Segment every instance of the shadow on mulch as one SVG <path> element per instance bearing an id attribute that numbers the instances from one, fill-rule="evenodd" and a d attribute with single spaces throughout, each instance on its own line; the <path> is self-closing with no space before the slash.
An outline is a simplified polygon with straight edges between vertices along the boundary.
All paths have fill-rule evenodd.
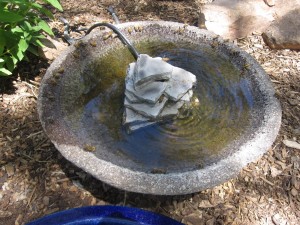
<path id="1" fill-rule="evenodd" d="M 60 167 L 64 172 L 67 177 L 75 183 L 75 185 L 79 186 L 83 185 L 80 188 L 89 192 L 97 199 L 105 201 L 107 204 L 116 205 L 130 205 L 134 207 L 141 208 L 147 208 L 155 211 L 156 212 L 163 213 L 162 209 L 166 207 L 167 208 L 173 205 L 173 201 L 175 200 L 178 202 L 184 201 L 190 199 L 194 194 L 181 195 L 175 196 L 166 196 L 146 194 L 136 193 L 126 191 L 116 188 L 105 183 L 93 177 L 81 169 L 77 167 L 71 163 L 61 156 L 63 158 L 59 162 Z M 75 177 L 77 173 L 79 176 Z"/>
<path id="2" fill-rule="evenodd" d="M 15 70 L 11 76 L 1 77 L 0 78 L 0 95 L 7 94 L 14 94 L 17 88 L 14 86 L 13 82 L 17 80 L 18 78 L 22 81 L 31 80 L 33 80 L 38 76 L 45 72 L 46 70 L 49 66 L 50 65 L 47 59 L 44 59 L 31 54 L 29 56 L 29 60 L 20 62 Z"/>

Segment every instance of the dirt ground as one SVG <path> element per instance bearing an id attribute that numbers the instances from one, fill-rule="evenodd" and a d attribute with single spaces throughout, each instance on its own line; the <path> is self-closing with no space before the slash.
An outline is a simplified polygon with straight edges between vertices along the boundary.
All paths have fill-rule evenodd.
<path id="1" fill-rule="evenodd" d="M 182 196 L 156 196 L 131 193 L 116 189 L 92 177 L 66 160 L 62 156 L 54 147 L 43 131 L 37 115 L 36 107 L 39 85 L 44 74 L 51 61 L 33 58 L 31 62 L 22 63 L 14 76 L 1 80 L 0 113 L 0 224 L 6 225 L 23 224 L 51 213 L 70 208 L 91 205 L 123 205 L 141 208 L 163 214 L 187 224 L 199 225 L 228 224 L 300 224 L 300 150 L 286 146 L 282 140 L 300 141 L 300 52 L 287 50 L 271 50 L 264 44 L 259 32 L 234 41 L 238 45 L 253 56 L 263 67 L 270 77 L 283 110 L 282 126 L 279 134 L 271 149 L 260 159 L 244 168 L 236 178 L 216 187 L 198 193 Z M 71 27 L 88 26 L 97 21 L 107 20 L 113 22 L 106 10 L 109 5 L 114 5 L 121 21 L 152 20 L 168 20 L 197 25 L 198 19 L 198 7 L 194 1 L 129 1 L 97 1 L 61 0 L 65 12 L 55 12 L 55 17 L 63 16 L 70 21 Z M 57 19 L 50 22 L 59 41 L 63 42 L 62 35 L 63 27 L 60 21 Z"/>

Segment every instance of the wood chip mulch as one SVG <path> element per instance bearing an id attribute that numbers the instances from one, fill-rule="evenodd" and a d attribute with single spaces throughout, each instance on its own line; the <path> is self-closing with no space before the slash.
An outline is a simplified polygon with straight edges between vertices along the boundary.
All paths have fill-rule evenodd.
<path id="1" fill-rule="evenodd" d="M 238 224 L 273 224 L 277 225 L 292 224 L 300 224 L 300 151 L 297 147 L 300 139 L 300 52 L 287 50 L 270 50 L 264 43 L 259 33 L 255 33 L 247 37 L 235 40 L 234 43 L 252 55 L 262 66 L 270 77 L 283 110 L 282 126 L 279 134 L 271 149 L 260 159 L 244 168 L 236 178 L 216 187 L 198 193 L 182 196 L 155 196 L 124 192 L 109 186 L 97 180 L 64 159 L 51 143 L 43 131 L 36 112 L 36 104 L 40 82 L 50 62 L 40 61 L 19 66 L 19 74 L 9 79 L 1 84 L 0 111 L 0 224 L 11 225 L 20 225 L 54 212 L 71 208 L 90 205 L 126 205 L 146 209 L 163 214 L 189 225 Z M 181 15 L 173 20 L 192 24 L 197 14 L 190 3 L 185 5 L 182 1 L 158 1 L 149 5 L 139 4 L 144 13 L 139 13 L 132 1 L 121 1 L 118 11 L 121 20 L 160 19 L 172 20 L 172 16 Z M 111 1 L 100 1 L 104 4 L 89 0 L 89 12 L 74 0 L 66 0 L 62 3 L 65 9 L 64 16 L 75 24 L 82 20 L 85 25 L 92 24 L 97 17 L 105 15 L 107 20 L 111 20 L 104 9 L 109 5 Z M 61 33 L 63 28 L 58 21 L 53 21 L 52 26 L 57 29 L 57 34 Z M 164 10 L 173 9 L 174 13 L 168 13 L 169 19 L 165 18 Z M 57 16 L 62 15 L 57 12 Z"/>

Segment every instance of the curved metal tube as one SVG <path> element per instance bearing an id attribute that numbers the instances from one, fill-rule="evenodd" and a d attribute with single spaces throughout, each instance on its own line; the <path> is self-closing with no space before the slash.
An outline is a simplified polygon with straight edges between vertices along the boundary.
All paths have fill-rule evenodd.
<path id="1" fill-rule="evenodd" d="M 121 41 L 127 46 L 129 50 L 133 55 L 136 60 L 139 56 L 139 54 L 135 48 L 134 48 L 130 42 L 121 32 L 117 27 L 109 23 L 97 23 L 93 25 L 87 30 L 86 35 L 88 34 L 94 29 L 101 26 L 105 26 L 109 28 L 115 32 L 118 36 Z"/>
<path id="2" fill-rule="evenodd" d="M 104 26 L 109 28 L 115 32 L 123 43 L 123 44 L 127 46 L 129 50 L 132 54 L 134 57 L 136 61 L 139 56 L 139 54 L 137 51 L 130 42 L 121 32 L 117 27 L 109 23 L 97 23 L 93 25 L 88 29 L 87 30 L 85 36 L 91 32 L 94 29 L 100 26 Z M 70 37 L 69 32 L 69 23 L 65 18 L 61 17 L 59 18 L 64 24 L 65 28 L 64 33 L 64 37 L 65 39 L 70 45 L 74 43 L 75 40 L 79 40 L 83 37 L 77 39 L 73 38 Z"/>
<path id="3" fill-rule="evenodd" d="M 113 6 L 109 6 L 107 10 L 108 10 L 108 11 L 112 16 L 116 24 L 120 24 L 120 22 L 117 15 L 116 14 L 114 10 Z"/>

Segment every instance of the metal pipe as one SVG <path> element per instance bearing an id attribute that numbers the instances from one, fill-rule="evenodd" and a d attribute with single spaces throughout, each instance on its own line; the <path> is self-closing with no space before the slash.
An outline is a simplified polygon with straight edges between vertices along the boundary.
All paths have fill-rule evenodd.
<path id="1" fill-rule="evenodd" d="M 109 6 L 108 10 L 107 8 L 108 11 L 112 16 L 116 24 L 120 24 L 120 22 L 117 15 L 114 10 L 113 6 Z"/>
<path id="2" fill-rule="evenodd" d="M 115 32 L 123 43 L 123 44 L 127 46 L 129 50 L 132 54 L 134 57 L 136 61 L 139 56 L 139 54 L 137 51 L 133 46 L 129 40 L 125 37 L 117 27 L 109 23 L 97 23 L 93 25 L 88 29 L 87 30 L 85 35 L 89 34 L 92 30 L 100 26 L 104 26 L 109 28 Z M 74 43 L 74 41 L 79 40 L 83 37 L 77 39 L 73 38 L 70 37 L 69 32 L 69 23 L 65 18 L 61 17 L 60 18 L 60 19 L 64 24 L 65 25 L 64 36 L 65 39 L 70 45 Z"/>
<path id="3" fill-rule="evenodd" d="M 139 56 L 139 54 L 135 48 L 134 48 L 130 42 L 121 32 L 117 27 L 109 23 L 97 23 L 93 25 L 87 30 L 86 35 L 88 34 L 94 29 L 101 26 L 105 26 L 109 28 L 115 32 L 118 36 L 121 41 L 127 46 L 129 50 L 133 55 L 136 60 Z"/>

